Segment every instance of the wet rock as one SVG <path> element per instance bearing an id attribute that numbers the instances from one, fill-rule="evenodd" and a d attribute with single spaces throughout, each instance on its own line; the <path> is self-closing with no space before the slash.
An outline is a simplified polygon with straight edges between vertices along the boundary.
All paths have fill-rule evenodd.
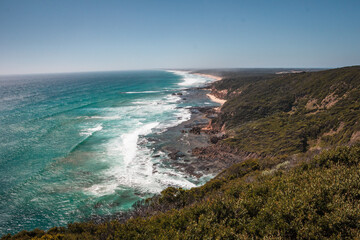
<path id="1" fill-rule="evenodd" d="M 153 137 L 147 137 L 147 139 L 146 137 L 147 141 L 158 142 L 158 139 L 157 139 Z"/>
<path id="2" fill-rule="evenodd" d="M 191 107 L 188 109 L 192 110 L 196 110 L 202 113 L 210 113 L 214 112 L 214 107 L 208 106 L 210 107 Z"/>
<path id="3" fill-rule="evenodd" d="M 184 157 L 185 155 L 185 154 L 179 151 L 176 153 L 177 158 Z"/>
<path id="4" fill-rule="evenodd" d="M 214 119 L 218 117 L 218 114 L 210 114 L 206 115 L 207 118 Z"/>
<path id="5" fill-rule="evenodd" d="M 193 114 L 197 114 L 201 112 L 197 109 L 194 109 L 190 108 L 190 112 Z"/>
<path id="6" fill-rule="evenodd" d="M 154 158 L 159 158 L 160 156 L 158 153 L 157 155 L 153 155 Z"/>
<path id="7" fill-rule="evenodd" d="M 177 160 L 177 159 L 185 156 L 185 154 L 179 151 L 175 151 L 177 152 L 171 152 L 169 155 L 169 157 L 173 160 Z"/>
<path id="8" fill-rule="evenodd" d="M 181 96 L 184 94 L 180 93 L 175 94 Z"/>
<path id="9" fill-rule="evenodd" d="M 208 120 L 206 119 L 198 119 L 200 120 L 195 120 L 189 124 L 185 124 L 184 127 L 187 128 L 201 127 L 205 127 L 208 123 Z"/>
<path id="10" fill-rule="evenodd" d="M 196 126 L 197 127 L 194 127 L 188 132 L 199 135 L 200 133 L 201 135 L 201 128 Z"/>

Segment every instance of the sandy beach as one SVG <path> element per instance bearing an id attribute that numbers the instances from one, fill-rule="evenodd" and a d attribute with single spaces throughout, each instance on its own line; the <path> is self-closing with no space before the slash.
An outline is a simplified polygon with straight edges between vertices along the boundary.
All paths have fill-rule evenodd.
<path id="1" fill-rule="evenodd" d="M 198 73 L 193 73 L 191 74 L 199 75 L 205 77 L 211 78 L 217 81 L 223 80 L 222 79 L 222 77 L 208 74 Z"/>
<path id="2" fill-rule="evenodd" d="M 218 103 L 222 105 L 226 102 L 226 100 L 218 98 L 215 96 L 209 93 L 210 94 L 206 94 L 212 101 Z"/>
<path id="3" fill-rule="evenodd" d="M 222 105 L 227 101 L 223 99 L 221 99 L 219 98 L 214 95 L 209 93 L 210 94 L 206 94 L 212 101 L 218 103 Z M 191 74 L 199 75 L 205 77 L 211 78 L 215 80 L 216 81 L 218 81 L 222 80 L 222 77 L 209 74 L 197 73 L 193 73 Z"/>

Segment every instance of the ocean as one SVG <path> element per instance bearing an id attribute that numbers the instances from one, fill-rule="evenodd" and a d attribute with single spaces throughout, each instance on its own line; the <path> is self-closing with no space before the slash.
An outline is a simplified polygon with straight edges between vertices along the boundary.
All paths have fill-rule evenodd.
<path id="1" fill-rule="evenodd" d="M 129 209 L 137 201 L 154 195 L 169 186 L 190 188 L 203 183 L 199 179 L 189 176 L 163 162 L 167 154 L 159 150 L 147 136 L 159 136 L 168 129 L 190 119 L 191 115 L 189 108 L 193 106 L 209 106 L 211 100 L 203 99 L 185 101 L 188 88 L 203 86 L 213 80 L 205 77 L 184 72 L 156 71 L 121 71 L 117 72 L 102 72 L 0 76 L 0 235 L 37 228 L 46 229 L 55 226 L 65 226 L 68 222 L 83 221 L 94 215 L 108 215 Z M 182 93 L 181 97 L 172 93 Z"/>

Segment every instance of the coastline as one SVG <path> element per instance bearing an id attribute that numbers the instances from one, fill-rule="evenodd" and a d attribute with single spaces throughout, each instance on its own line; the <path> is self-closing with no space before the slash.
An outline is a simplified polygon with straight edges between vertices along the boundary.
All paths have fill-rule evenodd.
<path id="1" fill-rule="evenodd" d="M 155 147 L 160 152 L 165 152 L 167 157 L 162 159 L 163 163 L 168 164 L 174 168 L 179 172 L 184 172 L 186 178 L 190 177 L 195 179 L 201 184 L 205 182 L 202 178 L 212 174 L 218 171 L 217 169 L 211 169 L 203 165 L 201 161 L 198 160 L 198 156 L 193 154 L 194 149 L 199 148 L 205 148 L 211 146 L 211 141 L 210 140 L 214 133 L 204 130 L 210 125 L 213 118 L 217 116 L 217 111 L 218 107 L 215 101 L 212 105 L 187 107 L 191 113 L 190 119 L 168 129 L 156 137 L 158 143 Z M 186 100 L 181 100 L 185 102 L 198 101 L 208 102 L 208 89 L 194 88 L 189 88 L 187 91 Z M 153 135 L 149 137 L 153 139 Z"/>
<path id="2" fill-rule="evenodd" d="M 155 131 L 149 134 L 139 135 L 138 146 L 144 149 L 151 146 L 151 152 L 148 157 L 152 160 L 148 173 L 150 175 L 166 175 L 173 179 L 183 178 L 184 181 L 168 181 L 169 186 L 187 189 L 200 186 L 204 184 L 214 177 L 223 169 L 223 165 L 219 161 L 215 161 L 211 158 L 207 159 L 202 159 L 195 153 L 196 149 L 211 148 L 213 145 L 212 138 L 219 136 L 218 132 L 211 130 L 211 121 L 217 117 L 218 111 L 220 104 L 209 98 L 207 94 L 210 94 L 212 83 L 216 81 L 211 80 L 193 76 L 194 80 L 198 80 L 201 83 L 207 81 L 207 83 L 187 88 L 183 87 L 166 92 L 167 95 L 177 95 L 171 98 L 177 98 L 176 108 L 184 108 L 177 112 L 191 112 L 191 115 L 187 113 L 183 113 L 175 116 L 174 120 L 187 120 L 175 126 L 168 128 L 165 132 Z M 117 212 L 102 213 L 97 209 L 106 208 L 105 201 L 94 202 L 87 205 L 93 213 L 88 216 L 82 216 L 73 221 L 85 222 L 89 220 L 93 220 L 97 222 L 102 222 L 108 219 L 112 219 L 117 216 Z M 136 191 L 135 196 L 141 198 L 150 196 L 147 192 Z M 113 202 L 110 207 L 117 206 L 121 204 L 120 200 L 116 199 L 114 200 L 108 200 Z M 121 213 L 131 211 L 131 204 L 129 209 L 119 210 Z M 183 182 L 187 182 L 188 180 L 189 184 L 182 186 Z M 206 129 L 208 125 L 210 128 Z"/>
<path id="3" fill-rule="evenodd" d="M 204 101 L 209 100 L 215 104 L 199 107 L 190 107 L 191 118 L 187 121 L 168 129 L 166 133 L 162 133 L 161 142 L 164 143 L 161 149 L 168 154 L 168 159 L 164 160 L 177 169 L 196 178 L 203 183 L 202 177 L 212 176 L 205 181 L 207 181 L 235 161 L 240 160 L 228 149 L 223 149 L 217 142 L 227 137 L 227 135 L 224 129 L 219 129 L 211 122 L 216 119 L 221 111 L 221 107 L 227 101 L 218 97 L 213 94 L 212 89 L 213 83 L 224 79 L 218 76 L 207 74 L 188 72 L 192 74 L 206 77 L 216 80 L 200 88 L 195 87 L 187 89 L 190 94 L 186 96 L 185 102 L 195 98 L 196 99 L 200 98 Z"/>
<path id="4" fill-rule="evenodd" d="M 221 106 L 228 100 L 222 99 L 221 99 L 210 93 L 207 93 L 209 94 L 205 94 L 211 99 L 211 101 L 221 104 Z"/>
<path id="5" fill-rule="evenodd" d="M 222 106 L 227 100 L 216 97 L 212 92 L 211 87 L 214 82 L 224 79 L 218 76 L 187 71 L 180 71 L 189 74 L 201 76 L 215 80 L 203 86 L 197 87 L 190 87 L 183 92 L 180 108 L 190 109 L 191 115 L 190 119 L 168 129 L 159 135 L 155 136 L 150 135 L 148 139 L 152 140 L 156 139 L 155 148 L 155 156 L 163 156 L 161 159 L 161 164 L 169 165 L 178 172 L 184 174 L 184 177 L 198 185 L 204 183 L 221 171 L 224 167 L 217 161 L 213 162 L 213 158 L 205 160 L 198 154 L 197 149 L 203 149 L 212 148 L 217 141 L 222 139 L 225 131 L 215 130 L 212 125 L 212 120 L 218 117 Z M 167 71 L 175 72 L 173 69 Z M 174 91 L 173 95 L 178 94 Z M 193 103 L 201 103 L 199 105 Z"/>
<path id="6" fill-rule="evenodd" d="M 162 164 L 169 166 L 174 169 L 186 179 L 192 182 L 198 187 L 204 184 L 216 176 L 220 171 L 224 169 L 224 165 L 218 161 L 213 161 L 213 158 L 205 159 L 202 155 L 197 153 L 197 149 L 207 149 L 212 147 L 211 138 L 218 135 L 218 133 L 205 128 L 211 125 L 211 121 L 218 113 L 219 106 L 215 103 L 207 106 L 193 106 L 188 108 L 191 112 L 190 119 L 168 129 L 160 134 L 150 134 L 145 138 L 154 143 L 152 147 L 155 149 L 153 157 L 158 158 Z M 127 210 L 107 215 L 96 215 L 90 216 L 87 220 L 92 221 L 98 224 L 115 219 L 123 223 L 132 216 L 137 214 L 136 209 L 130 208 Z M 209 99 L 207 95 L 210 90 L 206 88 L 201 88 L 194 87 L 186 89 L 187 94 L 183 95 L 182 102 L 185 103 L 198 100 L 208 102 Z M 133 205 L 136 208 L 137 204 L 142 203 L 141 200 Z M 153 169 L 154 174 L 157 170 Z"/>
<path id="7" fill-rule="evenodd" d="M 215 81 L 219 81 L 223 79 L 223 77 L 218 76 L 209 74 L 199 73 L 193 72 L 189 72 L 192 74 L 201 76 L 214 79 Z"/>
<path id="8" fill-rule="evenodd" d="M 186 93 L 181 100 L 184 103 L 195 101 L 202 101 L 207 103 L 209 99 L 214 103 L 206 106 L 199 106 L 185 107 L 191 111 L 191 115 L 190 119 L 170 128 L 158 135 L 148 135 L 147 139 L 153 142 L 155 151 L 153 157 L 158 158 L 165 165 L 169 166 L 174 169 L 186 179 L 194 183 L 197 187 L 206 183 L 229 165 L 229 161 L 222 161 L 223 154 L 218 158 L 209 155 L 209 152 L 201 150 L 218 148 L 215 143 L 219 140 L 223 139 L 226 135 L 221 131 L 214 130 L 212 127 L 212 120 L 218 116 L 222 105 L 219 101 L 226 101 L 215 97 L 211 98 L 211 89 L 208 88 L 212 83 L 203 87 L 193 87 L 186 89 Z M 102 223 L 109 220 L 116 219 L 122 222 L 126 221 L 134 212 L 131 210 L 105 215 L 94 215 L 87 219 L 98 223 Z M 220 152 L 222 150 L 218 149 L 216 151 Z M 153 169 L 153 173 L 158 170 Z M 173 94 L 177 94 L 175 91 Z M 233 157 L 229 159 L 233 160 Z"/>
<path id="9" fill-rule="evenodd" d="M 210 100 L 221 105 L 220 107 L 228 100 L 222 99 L 220 98 L 211 93 L 207 93 L 206 95 L 210 98 Z M 190 74 L 192 74 L 201 76 L 213 79 L 215 80 L 214 82 L 220 81 L 224 78 L 223 77 L 210 74 L 198 73 L 194 72 Z"/>
<path id="10" fill-rule="evenodd" d="M 219 105 L 215 106 L 201 107 L 191 107 L 192 114 L 190 119 L 173 128 L 169 129 L 169 131 L 175 130 L 182 133 L 180 141 L 175 144 L 177 148 L 186 142 L 186 153 L 182 159 L 181 156 L 179 162 L 177 158 L 173 158 L 172 164 L 182 170 L 200 179 L 202 177 L 211 176 L 207 181 L 214 177 L 225 169 L 236 163 L 252 158 L 258 157 L 257 154 L 249 152 L 239 152 L 221 143 L 221 140 L 228 138 L 228 134 L 225 130 L 225 125 L 220 126 L 212 121 L 221 113 L 221 109 L 223 105 L 227 100 L 221 98 L 216 93 L 213 83 L 221 80 L 224 78 L 217 76 L 208 74 L 196 73 L 192 72 L 191 74 L 199 75 L 214 79 L 215 81 L 201 88 L 194 87 L 187 90 L 192 91 L 199 91 L 206 98 Z M 176 149 L 172 148 L 170 153 L 173 157 L 179 152 Z"/>

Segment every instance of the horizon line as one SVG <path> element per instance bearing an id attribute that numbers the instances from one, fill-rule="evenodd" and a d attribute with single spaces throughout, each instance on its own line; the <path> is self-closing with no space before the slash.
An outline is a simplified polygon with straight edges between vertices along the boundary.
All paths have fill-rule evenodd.
<path id="1" fill-rule="evenodd" d="M 153 68 L 133 69 L 129 69 L 107 70 L 98 70 L 80 71 L 82 70 L 77 71 L 51 72 L 39 72 L 19 73 L 6 73 L 4 74 L 0 73 L 0 76 L 11 76 L 32 75 L 54 74 L 65 74 L 86 73 L 115 72 L 136 71 L 144 71 L 161 70 L 165 71 L 166 70 L 211 70 L 242 69 L 333 69 L 347 67 L 351 67 L 360 66 L 360 65 L 348 65 L 348 66 L 326 67 L 207 67 L 209 68 L 204 67 L 200 68 L 196 67 L 190 67 L 192 68 L 187 67 L 175 68 Z"/>

